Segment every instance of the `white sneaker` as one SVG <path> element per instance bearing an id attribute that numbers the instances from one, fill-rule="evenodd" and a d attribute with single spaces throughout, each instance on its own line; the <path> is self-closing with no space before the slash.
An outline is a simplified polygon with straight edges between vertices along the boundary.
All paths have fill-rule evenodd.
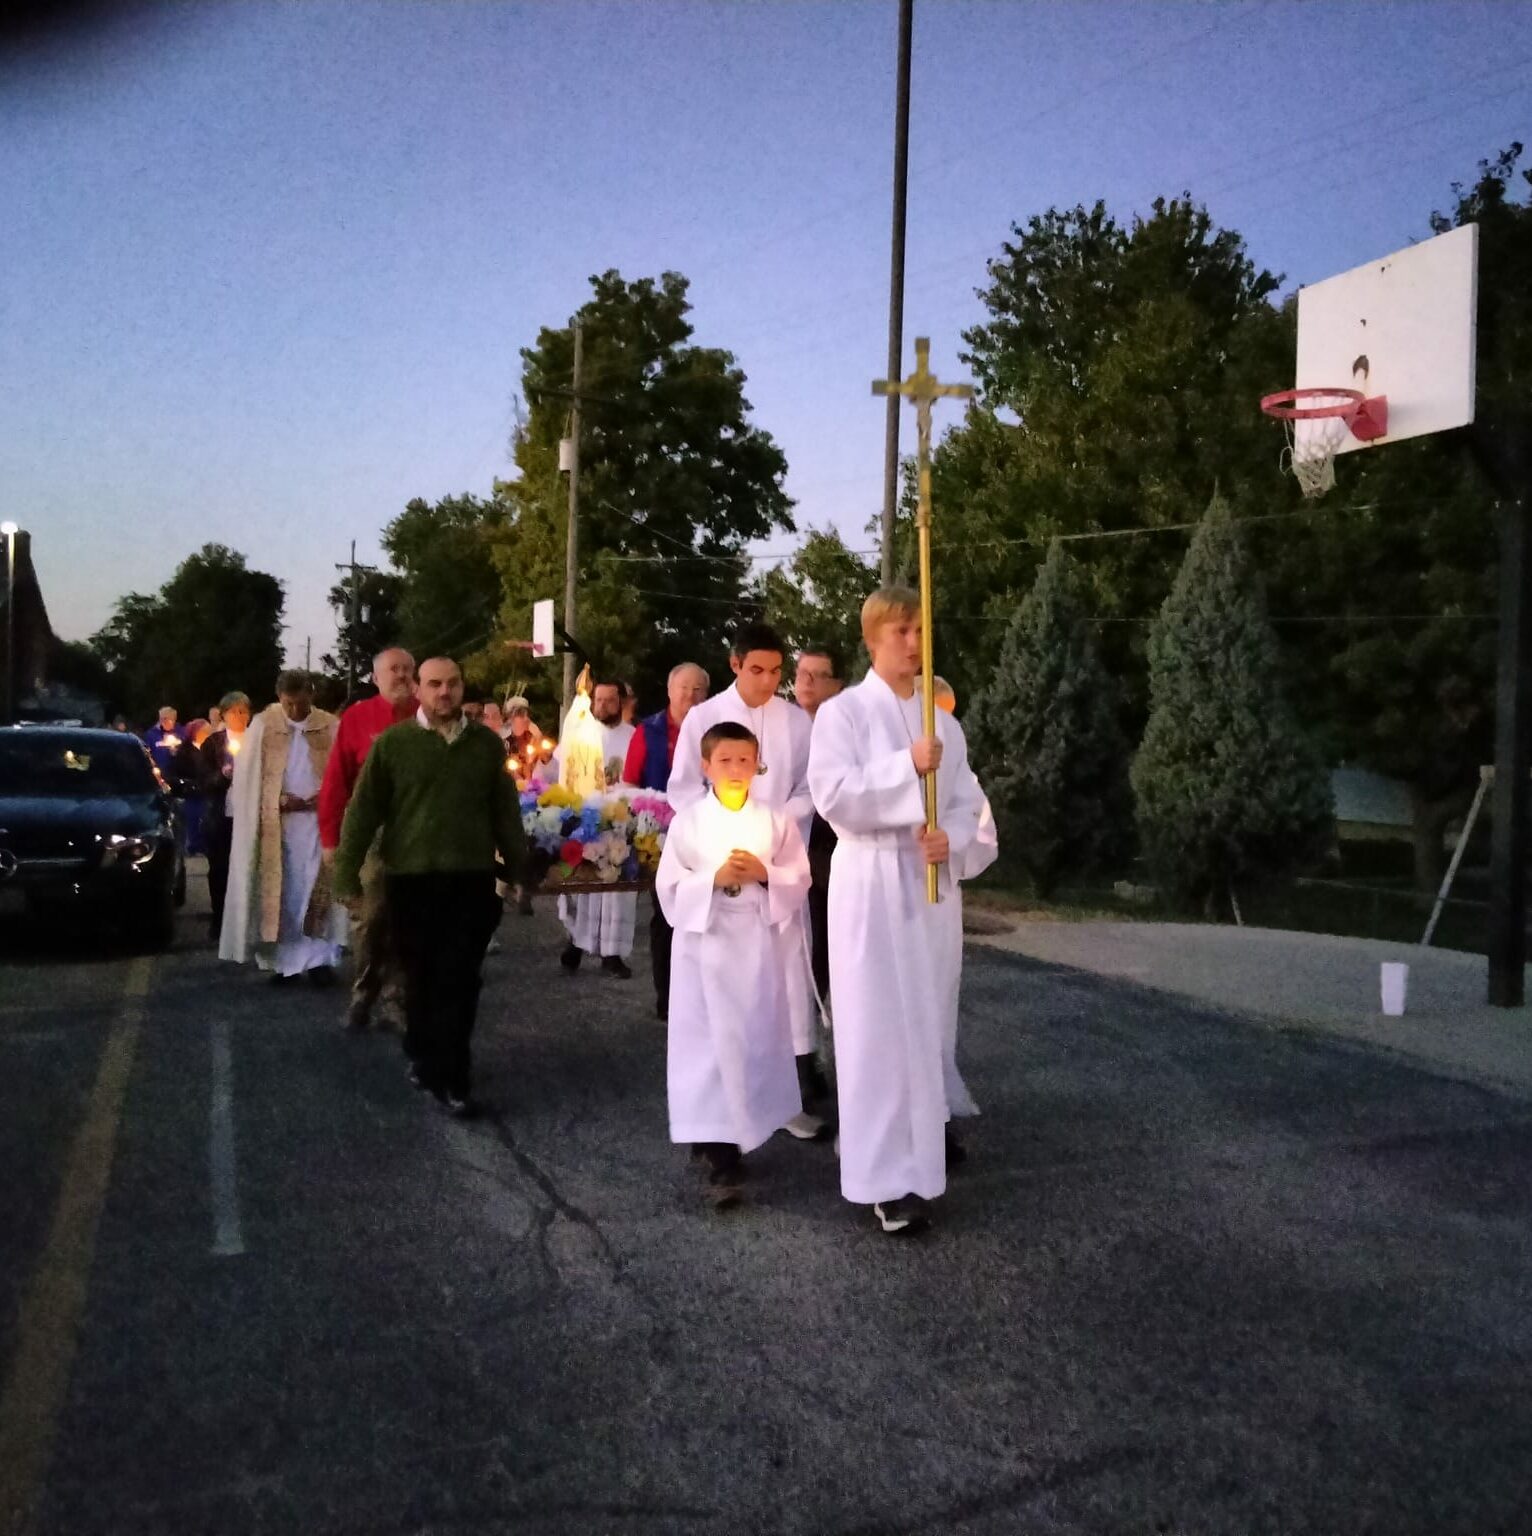
<path id="1" fill-rule="evenodd" d="M 801 1111 L 782 1127 L 797 1140 L 814 1141 L 824 1139 L 827 1131 L 826 1121 L 805 1111 Z"/>

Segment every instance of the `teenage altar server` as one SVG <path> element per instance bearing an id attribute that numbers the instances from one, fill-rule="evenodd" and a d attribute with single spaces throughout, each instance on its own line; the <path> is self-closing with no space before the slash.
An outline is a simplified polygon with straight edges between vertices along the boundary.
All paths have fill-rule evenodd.
<path id="1" fill-rule="evenodd" d="M 744 1157 L 801 1112 L 799 1088 L 778 952 L 778 935 L 799 918 L 811 882 L 806 850 L 793 817 L 754 798 L 759 762 L 758 744 L 750 729 L 728 720 L 707 729 L 697 746 L 709 793 L 678 812 L 668 832 L 656 879 L 656 895 L 674 932 L 668 1020 L 667 1085 L 671 1141 L 689 1145 L 707 1163 L 708 1197 L 716 1207 L 738 1203 Z"/>
<path id="2" fill-rule="evenodd" d="M 979 872 L 982 855 L 972 856 L 984 797 L 968 764 L 962 729 L 951 716 L 938 711 L 935 737 L 925 737 L 915 680 L 920 664 L 921 631 L 918 598 L 906 589 L 886 588 L 866 599 L 861 624 L 872 666 L 863 682 L 821 705 L 815 720 L 809 774 L 814 803 L 836 833 L 828 903 L 831 985 L 834 998 L 842 1192 L 852 1202 L 871 1205 L 884 1232 L 904 1232 L 927 1223 L 927 1202 L 943 1194 L 946 1183 L 945 1131 L 950 1099 L 967 1093 L 960 1080 L 948 1084 L 945 1043 L 954 1033 L 960 975 L 961 912 L 953 880 Z M 933 769 L 938 777 L 938 830 L 926 831 L 921 775 Z M 926 866 L 937 865 L 942 902 L 927 904 Z"/>
<path id="3" fill-rule="evenodd" d="M 784 642 L 770 626 L 754 623 L 741 626 L 732 642 L 730 663 L 735 679 L 732 687 L 694 706 L 682 724 L 667 793 L 677 810 L 708 795 L 708 785 L 701 768 L 700 743 L 703 734 L 716 723 L 727 720 L 746 726 L 759 741 L 759 768 L 751 799 L 784 812 L 794 819 L 806 845 L 814 809 L 807 777 L 812 722 L 806 712 L 779 696 L 785 656 Z M 806 909 L 777 935 L 787 1004 L 806 1113 L 786 1128 L 800 1139 L 816 1139 L 824 1133 L 824 1122 L 806 1110 L 827 1094 L 816 1056 L 815 1013 Z"/>

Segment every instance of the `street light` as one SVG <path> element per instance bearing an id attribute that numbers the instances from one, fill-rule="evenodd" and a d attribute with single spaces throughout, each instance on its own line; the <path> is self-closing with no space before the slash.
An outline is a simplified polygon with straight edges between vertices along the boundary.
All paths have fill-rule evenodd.
<path id="1" fill-rule="evenodd" d="M 15 721 L 15 543 L 19 528 L 13 520 L 0 523 L 0 534 L 5 535 L 7 552 L 6 569 L 6 653 L 5 676 L 5 723 L 13 726 Z"/>

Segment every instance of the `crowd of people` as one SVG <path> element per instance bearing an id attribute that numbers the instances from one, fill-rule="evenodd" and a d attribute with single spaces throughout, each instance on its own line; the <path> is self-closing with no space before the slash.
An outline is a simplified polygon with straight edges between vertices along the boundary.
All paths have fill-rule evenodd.
<path id="1" fill-rule="evenodd" d="M 747 1155 L 780 1130 L 807 1141 L 836 1138 L 843 1192 L 893 1234 L 923 1227 L 962 1149 L 951 1120 L 978 1112 L 956 1065 L 962 883 L 995 858 L 994 829 L 947 692 L 932 735 L 920 719 L 920 612 L 913 593 L 890 587 L 868 598 L 861 619 L 870 670 L 852 687 L 833 648 L 805 646 L 797 657 L 790 702 L 783 694 L 787 647 L 769 626 L 746 623 L 732 636 L 729 686 L 713 695 L 705 668 L 686 662 L 670 672 L 664 708 L 638 719 L 633 691 L 615 679 L 597 679 L 590 694 L 607 783 L 666 796 L 674 813 L 655 882 L 648 928 L 656 1014 L 666 1023 L 669 1136 L 699 1160 L 706 1201 L 721 1208 L 741 1202 Z M 352 978 L 345 1028 L 401 1032 L 410 1082 L 459 1118 L 475 1115 L 471 1045 L 485 960 L 509 892 L 530 912 L 532 891 L 519 790 L 560 776 L 559 744 L 534 724 L 526 698 L 467 698 L 458 663 L 390 648 L 374 659 L 374 693 L 334 715 L 315 706 L 309 675 L 284 671 L 260 714 L 237 692 L 183 729 L 169 708 L 143 739 L 161 772 L 188 796 L 208 866 L 212 931 L 221 959 L 260 968 L 277 984 L 335 985 L 348 948 Z M 573 976 L 588 955 L 608 977 L 631 980 L 639 895 L 621 890 L 561 894 L 562 967 Z M 939 830 L 926 830 L 922 778 L 936 778 Z M 935 867 L 941 900 L 927 902 L 927 869 Z M 821 1062 L 833 1037 L 834 1089 Z"/>

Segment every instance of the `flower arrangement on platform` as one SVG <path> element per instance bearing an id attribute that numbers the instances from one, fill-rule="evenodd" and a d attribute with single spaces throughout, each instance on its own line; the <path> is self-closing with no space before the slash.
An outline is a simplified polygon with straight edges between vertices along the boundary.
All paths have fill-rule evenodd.
<path id="1" fill-rule="evenodd" d="M 664 797 L 623 786 L 585 798 L 558 784 L 549 785 L 534 777 L 520 793 L 523 827 L 539 883 L 573 886 L 648 883 L 653 880 L 674 811 Z"/>

